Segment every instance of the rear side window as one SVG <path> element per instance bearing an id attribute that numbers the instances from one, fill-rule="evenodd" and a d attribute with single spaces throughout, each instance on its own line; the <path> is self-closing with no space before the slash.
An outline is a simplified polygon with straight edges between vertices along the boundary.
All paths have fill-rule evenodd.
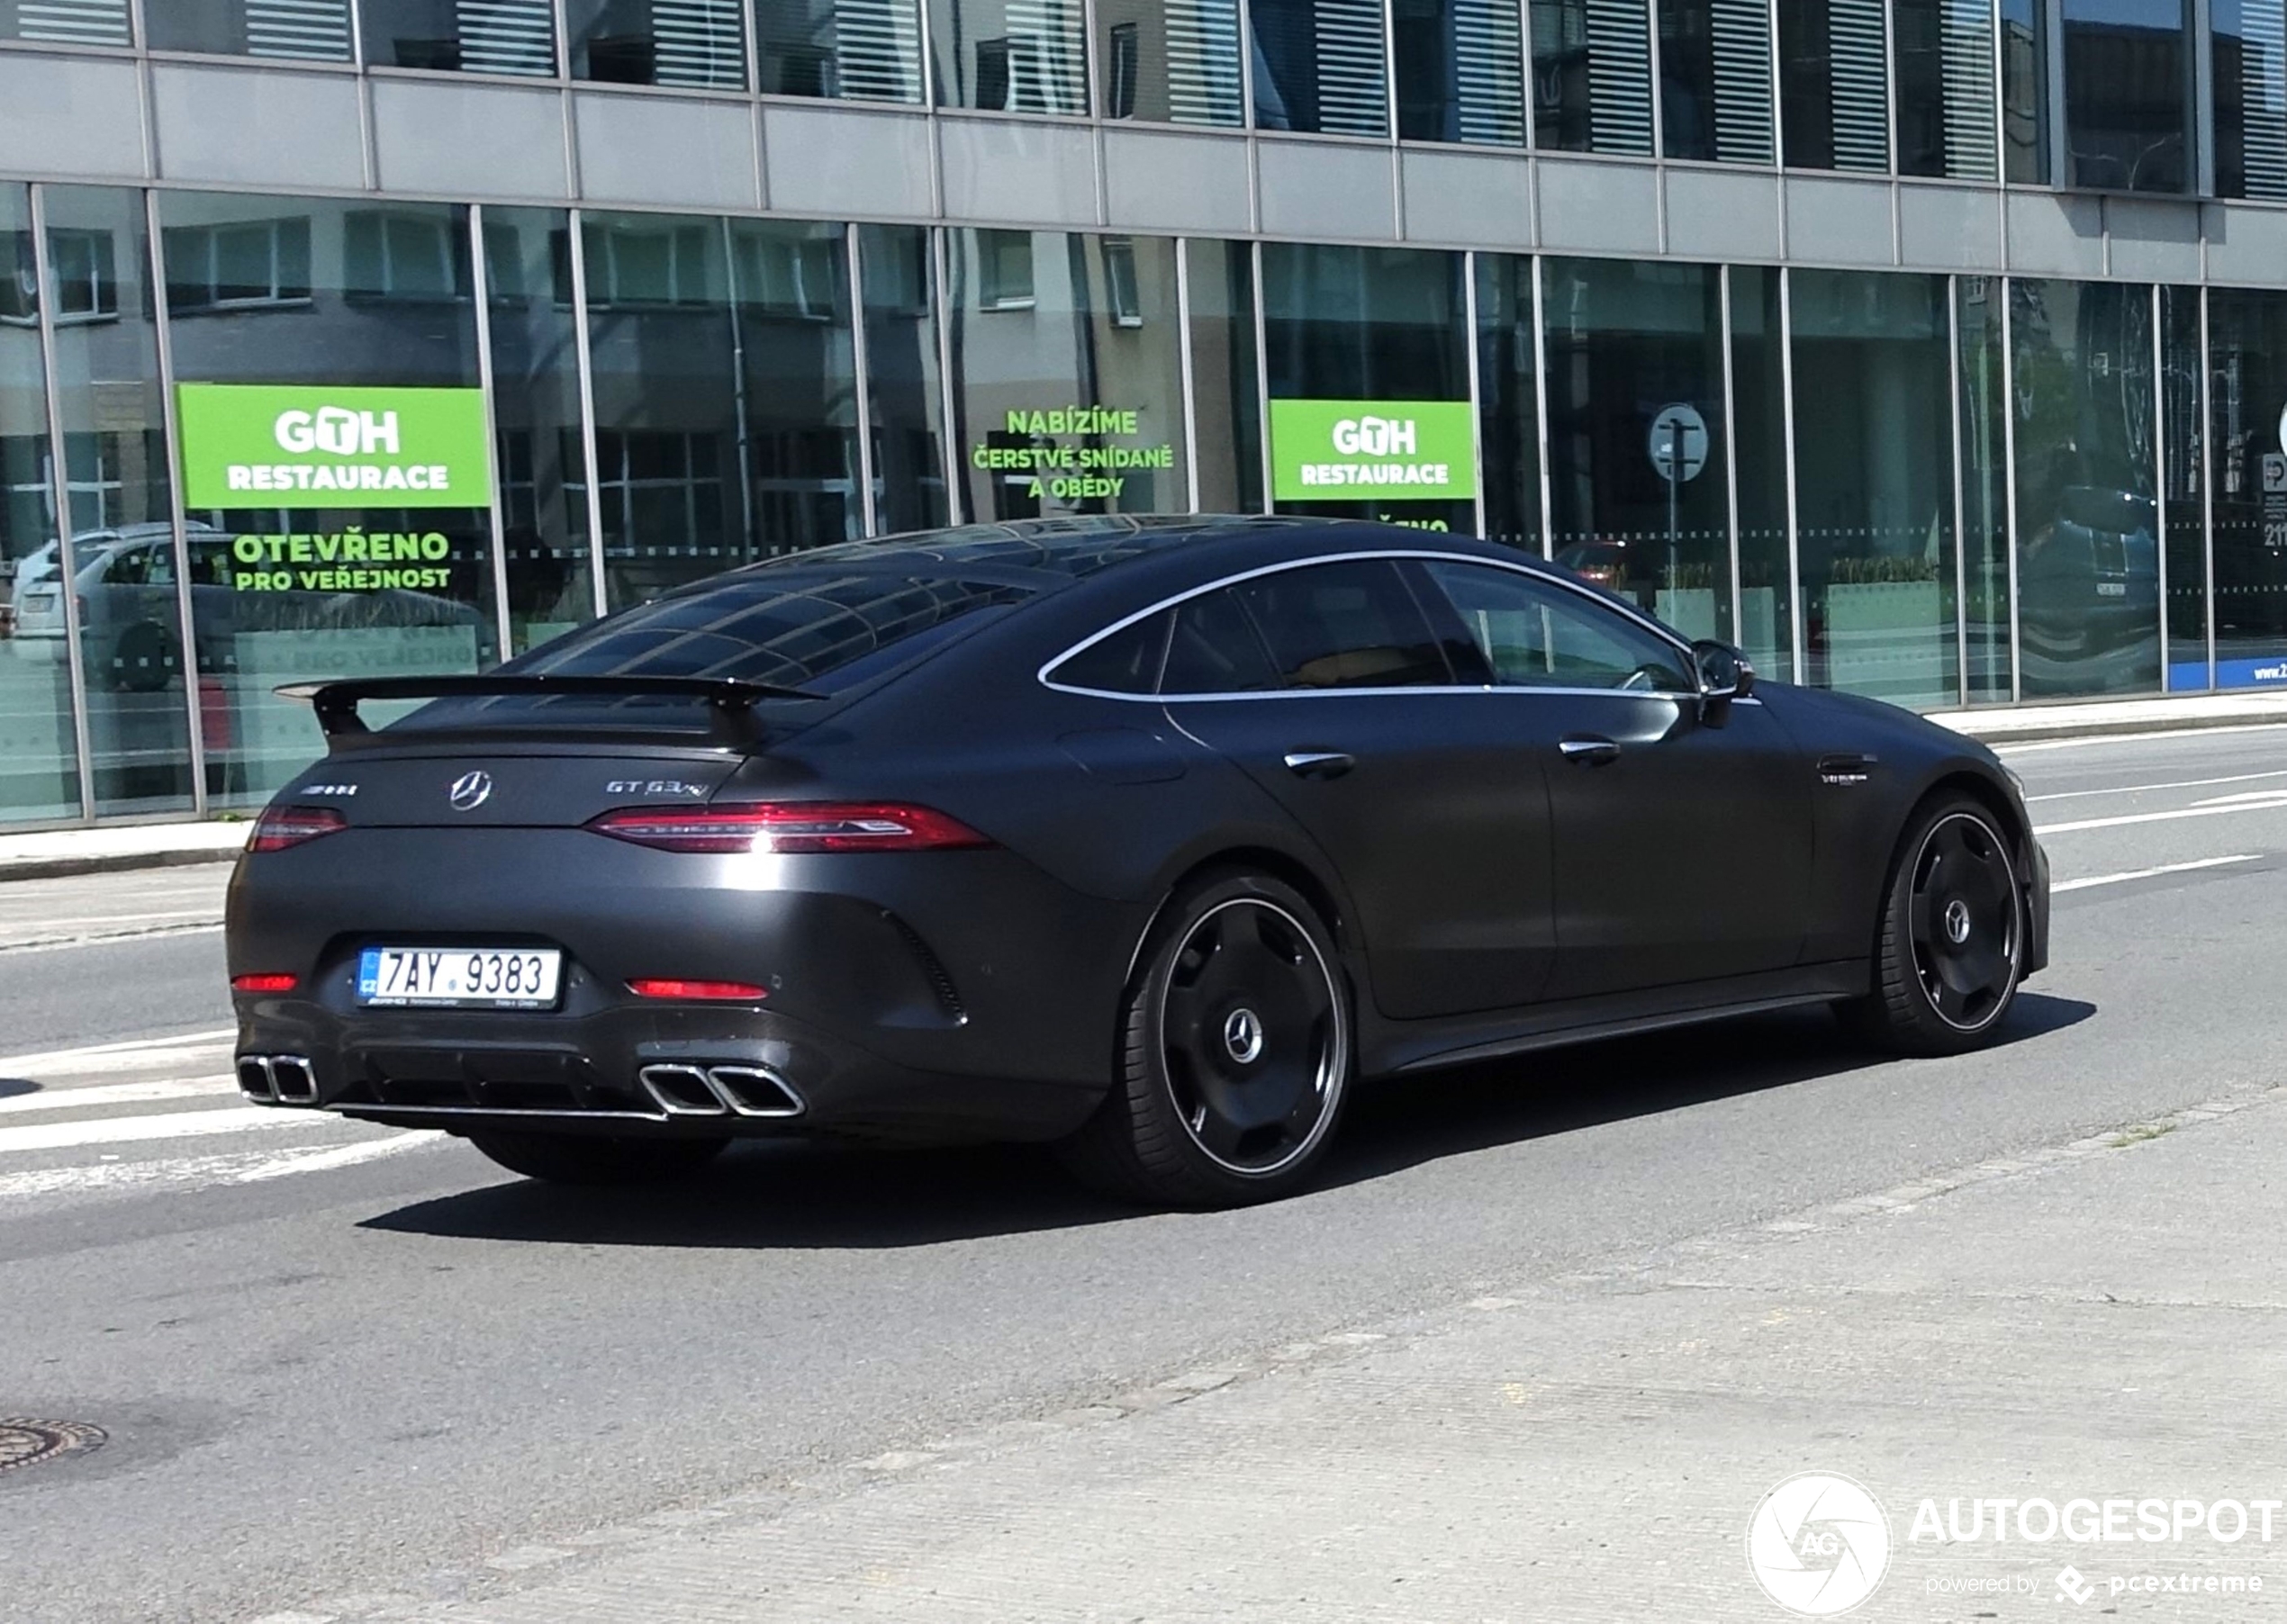
<path id="1" fill-rule="evenodd" d="M 1232 588 L 1261 634 L 1278 673 L 1278 686 L 1290 688 L 1379 688 L 1450 685 L 1455 681 L 1430 626 L 1392 561 L 1378 559 L 1318 564 L 1257 577 Z"/>
<path id="2" fill-rule="evenodd" d="M 1048 674 L 1048 680 L 1059 685 L 1110 693 L 1148 695 L 1157 692 L 1173 613 L 1164 610 L 1107 636 L 1058 664 Z"/>
<path id="3" fill-rule="evenodd" d="M 1161 691 L 1167 695 L 1193 695 L 1261 691 L 1279 686 L 1277 674 L 1261 640 L 1247 613 L 1228 590 L 1217 590 L 1185 600 L 1175 611 Z"/>

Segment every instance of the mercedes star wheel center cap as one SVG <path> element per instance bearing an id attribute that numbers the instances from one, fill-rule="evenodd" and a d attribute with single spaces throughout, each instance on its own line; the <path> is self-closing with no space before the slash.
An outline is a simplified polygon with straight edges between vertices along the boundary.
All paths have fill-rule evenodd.
<path id="1" fill-rule="evenodd" d="M 1944 925 L 1948 940 L 1956 946 L 1964 945 L 1970 935 L 1972 922 L 1969 907 L 1965 901 L 1956 898 L 1947 905 L 1944 914 Z"/>
<path id="2" fill-rule="evenodd" d="M 1264 1048 L 1264 1034 L 1261 1018 L 1251 1009 L 1242 1007 L 1232 1012 L 1226 1018 L 1224 1027 L 1224 1040 L 1229 1057 L 1241 1065 L 1251 1064 L 1260 1057 Z"/>

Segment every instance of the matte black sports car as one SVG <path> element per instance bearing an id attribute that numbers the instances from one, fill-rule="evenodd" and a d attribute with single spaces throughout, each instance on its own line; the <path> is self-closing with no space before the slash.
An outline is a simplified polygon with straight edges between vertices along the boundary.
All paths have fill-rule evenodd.
<path id="1" fill-rule="evenodd" d="M 1289 1193 L 1311 1175 L 1358 1080 L 1776 1006 L 1833 1002 L 1871 1037 L 1910 1053 L 1953 1052 L 1987 1041 L 2047 950 L 2047 870 L 2013 780 L 1985 748 L 1902 710 L 1836 693 L 1759 683 L 1735 649 L 1690 643 L 1568 573 L 1488 544 L 1377 525 L 1254 518 L 1040 521 L 910 536 L 794 555 L 717 576 L 579 630 L 486 676 L 309 685 L 331 753 L 276 797 L 232 880 L 227 926 L 244 1090 L 256 1100 L 457 1133 L 517 1172 L 597 1183 L 691 1168 L 738 1136 L 801 1132 L 898 1140 L 1053 1140 L 1084 1175 L 1147 1200 L 1211 1205 Z M 429 702 L 375 729 L 359 707 L 410 698 Z"/>

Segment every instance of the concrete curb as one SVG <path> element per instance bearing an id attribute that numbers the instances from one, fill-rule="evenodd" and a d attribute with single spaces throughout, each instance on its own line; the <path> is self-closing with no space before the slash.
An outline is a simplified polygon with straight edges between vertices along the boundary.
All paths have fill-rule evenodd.
<path id="1" fill-rule="evenodd" d="M 149 870 L 234 861 L 240 853 L 234 847 L 27 859 L 14 861 L 0 860 L 0 884 L 14 881 Z"/>
<path id="2" fill-rule="evenodd" d="M 2102 718 L 2082 723 L 2065 722 L 1980 731 L 1957 725 L 1957 715 L 1933 716 L 1930 719 L 1996 749 L 2013 744 L 2108 736 L 2145 735 L 2287 726 L 2287 712 L 2277 716 L 2238 714 L 2207 716 L 2187 716 L 2178 718 Z"/>

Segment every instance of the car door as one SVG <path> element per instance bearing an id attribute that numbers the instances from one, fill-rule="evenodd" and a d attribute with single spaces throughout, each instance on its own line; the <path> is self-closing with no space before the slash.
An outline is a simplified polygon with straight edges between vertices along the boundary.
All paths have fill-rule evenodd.
<path id="1" fill-rule="evenodd" d="M 1336 560 L 1259 573 L 1189 600 L 1177 609 L 1160 691 L 1172 723 L 1238 764 L 1287 810 L 1332 861 L 1353 900 L 1377 1006 L 1390 1017 L 1414 1018 L 1517 1006 L 1539 996 L 1549 972 L 1553 941 L 1545 753 L 1521 748 L 1482 689 L 1462 690 L 1413 591 L 1393 561 L 1386 557 Z"/>
<path id="2" fill-rule="evenodd" d="M 1493 669 L 1497 695 L 1515 708 L 1515 736 L 1545 749 L 1555 852 L 1555 966 L 1547 991 L 1551 999 L 1585 997 L 1781 969 L 1797 962 L 1804 938 L 1812 850 L 1811 773 L 1777 718 L 1753 699 L 1730 704 L 1716 724 L 1704 717 L 1695 668 L 1683 647 L 1599 598 L 1555 580 L 1489 564 L 1433 560 L 1422 566 Z"/>

